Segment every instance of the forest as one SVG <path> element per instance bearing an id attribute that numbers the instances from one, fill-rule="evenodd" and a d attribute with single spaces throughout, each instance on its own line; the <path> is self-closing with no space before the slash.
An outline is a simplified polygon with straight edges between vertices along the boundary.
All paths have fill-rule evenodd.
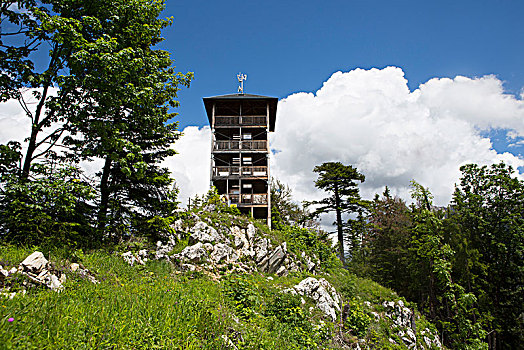
<path id="1" fill-rule="evenodd" d="M 421 310 L 434 322 L 445 336 L 445 343 L 452 348 L 481 348 L 487 344 L 490 349 L 503 348 L 512 349 L 519 348 L 524 336 L 523 290 L 524 242 L 524 182 L 516 177 L 513 169 L 503 163 L 486 166 L 471 164 L 462 166 L 460 182 L 456 184 L 451 203 L 444 208 L 433 205 L 431 191 L 412 180 L 412 203 L 408 205 L 405 201 L 392 195 L 387 187 L 371 201 L 361 200 L 357 183 L 365 181 L 365 176 L 351 166 L 330 162 L 314 168 L 319 175 L 315 185 L 332 195 L 324 200 L 305 204 L 322 204 L 307 217 L 298 206 L 285 209 L 275 206 L 288 217 L 299 223 L 316 214 L 329 211 L 337 212 L 335 224 L 338 236 L 339 256 L 349 270 L 358 275 L 368 277 L 396 291 L 410 300 L 415 301 Z M 290 189 L 277 181 L 282 193 L 291 193 Z M 341 214 L 353 214 L 346 221 Z"/>
<path id="2" fill-rule="evenodd" d="M 181 137 L 173 108 L 178 107 L 177 92 L 190 84 L 194 74 L 177 72 L 169 52 L 154 48 L 162 40 L 161 31 L 173 22 L 169 19 L 159 19 L 164 1 L 116 0 L 97 2 L 82 0 L 6 0 L 0 6 L 2 30 L 0 34 L 0 101 L 17 100 L 31 126 L 23 144 L 13 141 L 0 146 L 0 239 L 3 246 L 61 247 L 73 252 L 80 250 L 112 250 L 118 244 L 138 237 L 154 242 L 168 232 L 179 216 L 178 190 L 168 170 L 159 164 L 168 157 L 176 156 L 176 140 Z M 291 189 L 276 178 L 271 183 L 273 229 L 284 231 L 294 228 L 318 229 L 319 214 L 335 213 L 333 251 L 347 270 L 358 276 L 368 278 L 392 289 L 407 300 L 416 304 L 421 313 L 435 324 L 446 346 L 455 349 L 519 349 L 524 342 L 524 183 L 513 168 L 502 163 L 490 165 L 467 164 L 459 168 L 462 174 L 448 206 L 440 207 L 433 205 L 431 190 L 413 180 L 410 203 L 393 195 L 387 187 L 372 200 L 361 199 L 358 187 L 366 178 L 353 166 L 328 161 L 311 170 L 319 175 L 313 186 L 326 192 L 326 199 L 300 204 L 294 201 Z M 81 164 L 96 161 L 100 166 L 95 175 L 87 174 Z M 35 61 L 36 52 L 48 51 L 45 64 Z"/>

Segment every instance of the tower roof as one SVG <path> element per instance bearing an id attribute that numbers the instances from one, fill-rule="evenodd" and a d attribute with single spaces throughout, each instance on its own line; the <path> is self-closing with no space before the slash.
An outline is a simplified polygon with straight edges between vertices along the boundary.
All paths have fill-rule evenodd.
<path id="1" fill-rule="evenodd" d="M 227 95 L 223 95 L 208 97 L 203 98 L 204 104 L 210 125 L 212 122 L 212 116 L 213 104 L 220 101 L 233 103 L 242 102 L 254 101 L 267 102 L 269 105 L 269 131 L 274 131 L 275 125 L 277 105 L 278 103 L 278 98 L 266 96 L 249 94 L 231 94 Z"/>

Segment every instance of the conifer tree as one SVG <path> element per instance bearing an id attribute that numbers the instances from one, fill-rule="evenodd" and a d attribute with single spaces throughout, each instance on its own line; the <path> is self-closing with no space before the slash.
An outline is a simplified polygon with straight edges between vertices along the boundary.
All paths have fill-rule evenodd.
<path id="1" fill-rule="evenodd" d="M 330 193 L 330 196 L 319 201 L 314 201 L 307 204 L 317 206 L 313 214 L 335 212 L 336 216 L 335 224 L 337 228 L 337 234 L 340 260 L 345 264 L 345 250 L 344 243 L 345 237 L 343 215 L 356 212 L 366 206 L 365 202 L 361 199 L 357 182 L 365 182 L 365 176 L 357 171 L 354 167 L 337 162 L 326 162 L 314 168 L 314 172 L 318 173 L 318 178 L 315 182 L 316 187 Z"/>

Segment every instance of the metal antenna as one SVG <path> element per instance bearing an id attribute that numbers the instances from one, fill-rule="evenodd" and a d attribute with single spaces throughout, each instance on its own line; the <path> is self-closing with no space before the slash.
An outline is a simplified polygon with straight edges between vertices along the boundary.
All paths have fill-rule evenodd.
<path id="1" fill-rule="evenodd" d="M 238 89 L 238 93 L 243 94 L 244 92 L 243 82 L 246 80 L 247 80 L 247 75 L 240 72 L 237 76 L 238 80 L 238 81 L 240 84 L 240 85 Z"/>

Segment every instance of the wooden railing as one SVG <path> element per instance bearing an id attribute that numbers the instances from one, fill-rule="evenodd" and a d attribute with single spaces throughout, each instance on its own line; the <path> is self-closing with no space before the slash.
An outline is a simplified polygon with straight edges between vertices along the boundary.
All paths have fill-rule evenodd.
<path id="1" fill-rule="evenodd" d="M 250 126 L 259 125 L 264 125 L 264 127 L 267 123 L 267 121 L 266 116 L 242 116 L 241 119 L 241 125 L 246 125 Z"/>
<path id="2" fill-rule="evenodd" d="M 267 197 L 268 199 L 267 194 L 263 193 L 265 194 L 253 194 L 231 195 L 233 194 L 228 195 L 229 200 L 231 204 L 267 204 L 268 202 Z"/>
<path id="3" fill-rule="evenodd" d="M 268 151 L 267 140 L 258 140 L 244 141 L 222 140 L 218 140 L 220 141 L 215 141 L 214 146 L 214 150 L 221 150 L 225 151 L 230 150 L 245 150 L 264 151 Z"/>
<path id="4" fill-rule="evenodd" d="M 266 126 L 267 122 L 266 116 L 215 116 L 215 126 L 229 126 L 234 125 L 255 126 Z"/>
<path id="5" fill-rule="evenodd" d="M 250 177 L 267 177 L 267 167 L 265 166 L 217 166 L 213 168 L 213 177 L 227 177 L 231 176 Z"/>

